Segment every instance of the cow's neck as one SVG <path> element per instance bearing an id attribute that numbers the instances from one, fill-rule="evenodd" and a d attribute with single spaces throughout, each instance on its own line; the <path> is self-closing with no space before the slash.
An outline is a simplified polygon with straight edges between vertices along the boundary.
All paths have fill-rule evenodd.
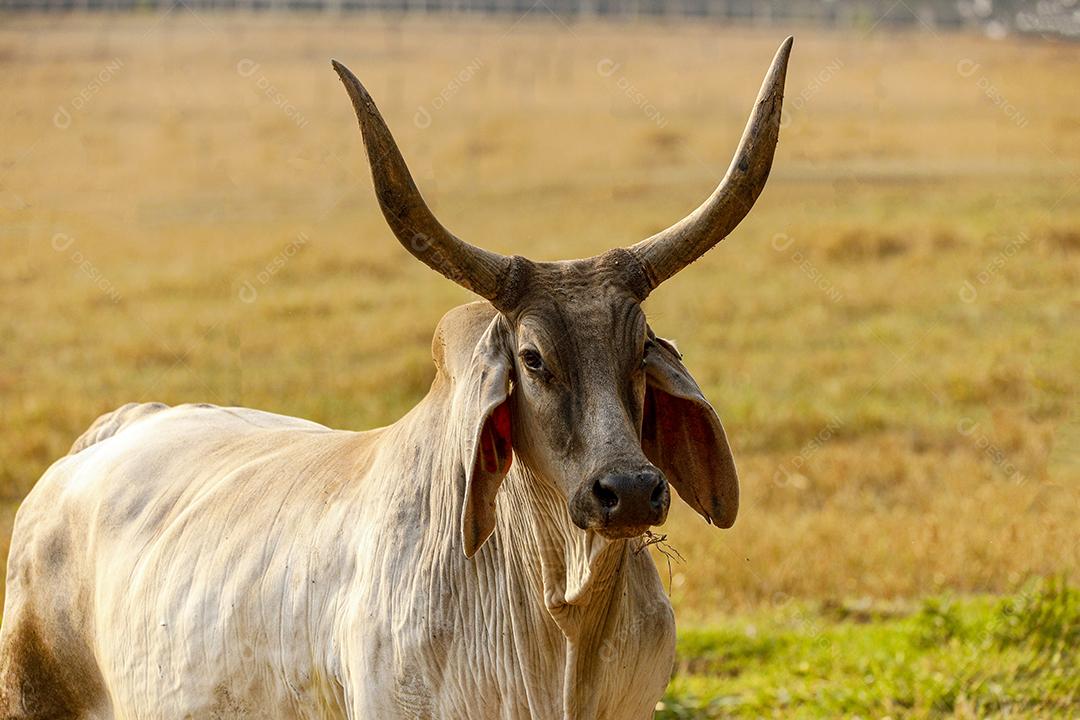
<path id="1" fill-rule="evenodd" d="M 513 560 L 539 564 L 541 572 L 533 577 L 530 590 L 546 621 L 555 625 L 564 638 L 563 679 L 563 705 L 565 718 L 595 718 L 603 667 L 608 666 L 623 653 L 637 654 L 638 645 L 664 644 L 666 638 L 642 637 L 671 631 L 670 606 L 661 588 L 653 562 L 636 541 L 608 541 L 592 532 L 583 532 L 571 523 L 564 498 L 548 484 L 533 475 L 517 462 L 500 491 L 498 535 L 502 536 L 496 548 L 501 552 L 521 555 Z"/>

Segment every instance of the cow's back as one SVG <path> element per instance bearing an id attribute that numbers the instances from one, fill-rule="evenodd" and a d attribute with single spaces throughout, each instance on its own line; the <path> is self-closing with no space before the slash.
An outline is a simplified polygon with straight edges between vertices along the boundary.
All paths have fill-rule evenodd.
<path id="1" fill-rule="evenodd" d="M 331 679 L 315 655 L 335 590 L 347 583 L 348 563 L 328 550 L 346 525 L 347 496 L 358 488 L 354 478 L 367 464 L 365 435 L 334 431 L 312 422 L 246 409 L 152 404 L 127 406 L 100 418 L 42 478 L 19 509 L 10 553 L 0 667 L 8 696 L 29 697 L 23 685 L 49 687 L 56 716 L 109 717 L 106 695 L 125 707 L 153 708 L 159 717 L 268 717 L 267 708 L 281 708 L 281 717 L 304 717 L 301 706 L 332 708 L 339 700 Z"/>

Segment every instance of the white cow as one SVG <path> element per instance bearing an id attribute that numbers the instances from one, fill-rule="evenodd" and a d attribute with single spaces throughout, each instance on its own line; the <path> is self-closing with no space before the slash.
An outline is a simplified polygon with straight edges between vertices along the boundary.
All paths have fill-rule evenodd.
<path id="1" fill-rule="evenodd" d="M 427 396 L 397 423 L 364 433 L 333 430 L 312 422 L 249 409 L 132 403 L 100 418 L 45 474 L 18 511 L 9 561 L 0 653 L 0 717 L 24 719 L 377 718 L 627 720 L 649 718 L 671 675 L 675 635 L 672 611 L 640 534 L 665 520 L 671 487 L 707 520 L 730 527 L 739 505 L 736 472 L 720 422 L 671 344 L 654 336 L 639 305 L 652 289 L 721 240 L 749 210 L 766 181 L 777 137 L 790 38 L 774 59 L 731 168 L 717 191 L 688 218 L 640 244 L 584 260 L 544 263 L 490 253 L 460 241 L 439 225 L 423 202 L 370 96 L 346 68 L 335 64 L 358 112 L 379 199 L 391 227 L 410 253 L 488 300 L 454 309 L 439 323 L 432 346 L 437 375 Z"/>

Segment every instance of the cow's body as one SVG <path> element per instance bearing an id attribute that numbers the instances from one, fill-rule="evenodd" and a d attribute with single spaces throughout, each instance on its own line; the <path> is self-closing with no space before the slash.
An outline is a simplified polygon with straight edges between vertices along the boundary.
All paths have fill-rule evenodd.
<path id="1" fill-rule="evenodd" d="M 779 131 L 784 81 L 792 40 L 787 38 L 772 62 L 728 172 L 712 195 L 689 216 L 644 241 L 585 259 L 543 262 L 486 251 L 451 234 L 429 210 L 371 96 L 350 71 L 335 62 L 359 121 L 380 206 L 393 234 L 418 260 L 486 299 L 444 316 L 433 341 L 436 377 L 427 397 L 395 425 L 365 433 L 336 431 L 302 420 L 245 409 L 196 406 L 130 405 L 100 418 L 42 478 L 18 512 L 10 554 L 0 650 L 0 720 L 265 718 L 605 720 L 648 719 L 667 684 L 674 659 L 674 616 L 641 536 L 666 520 L 672 490 L 707 522 L 730 528 L 739 506 L 738 475 L 723 426 L 673 344 L 655 336 L 640 305 L 654 289 L 713 247 L 743 219 L 766 184 Z"/>
<path id="2" fill-rule="evenodd" d="M 8 706 L 3 717 L 177 718 L 646 718 L 667 682 L 673 659 L 673 617 L 648 553 L 634 553 L 632 541 L 606 541 L 571 527 L 563 499 L 544 498 L 518 462 L 503 484 L 495 534 L 473 560 L 463 555 L 458 527 L 463 472 L 454 448 L 456 391 L 463 355 L 443 359 L 429 395 L 396 425 L 363 434 L 332 430 L 311 422 L 242 408 L 137 406 L 107 416 L 48 471 L 19 510 L 10 561 L 0 663 Z M 476 340 L 494 314 L 490 306 L 477 304 L 449 313 L 441 330 Z M 583 582 L 589 589 L 572 609 L 561 602 Z M 588 544 L 598 551 L 586 582 Z"/>

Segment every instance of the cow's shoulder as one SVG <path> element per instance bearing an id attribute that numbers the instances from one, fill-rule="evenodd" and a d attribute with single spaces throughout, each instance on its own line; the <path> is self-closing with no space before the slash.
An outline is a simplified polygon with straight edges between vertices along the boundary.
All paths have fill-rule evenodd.
<path id="1" fill-rule="evenodd" d="M 137 403 L 132 402 L 98 417 L 83 434 L 78 437 L 69 451 L 68 455 L 74 455 L 97 443 L 112 437 L 125 428 L 144 418 L 169 408 L 169 406 L 159 402 Z"/>

